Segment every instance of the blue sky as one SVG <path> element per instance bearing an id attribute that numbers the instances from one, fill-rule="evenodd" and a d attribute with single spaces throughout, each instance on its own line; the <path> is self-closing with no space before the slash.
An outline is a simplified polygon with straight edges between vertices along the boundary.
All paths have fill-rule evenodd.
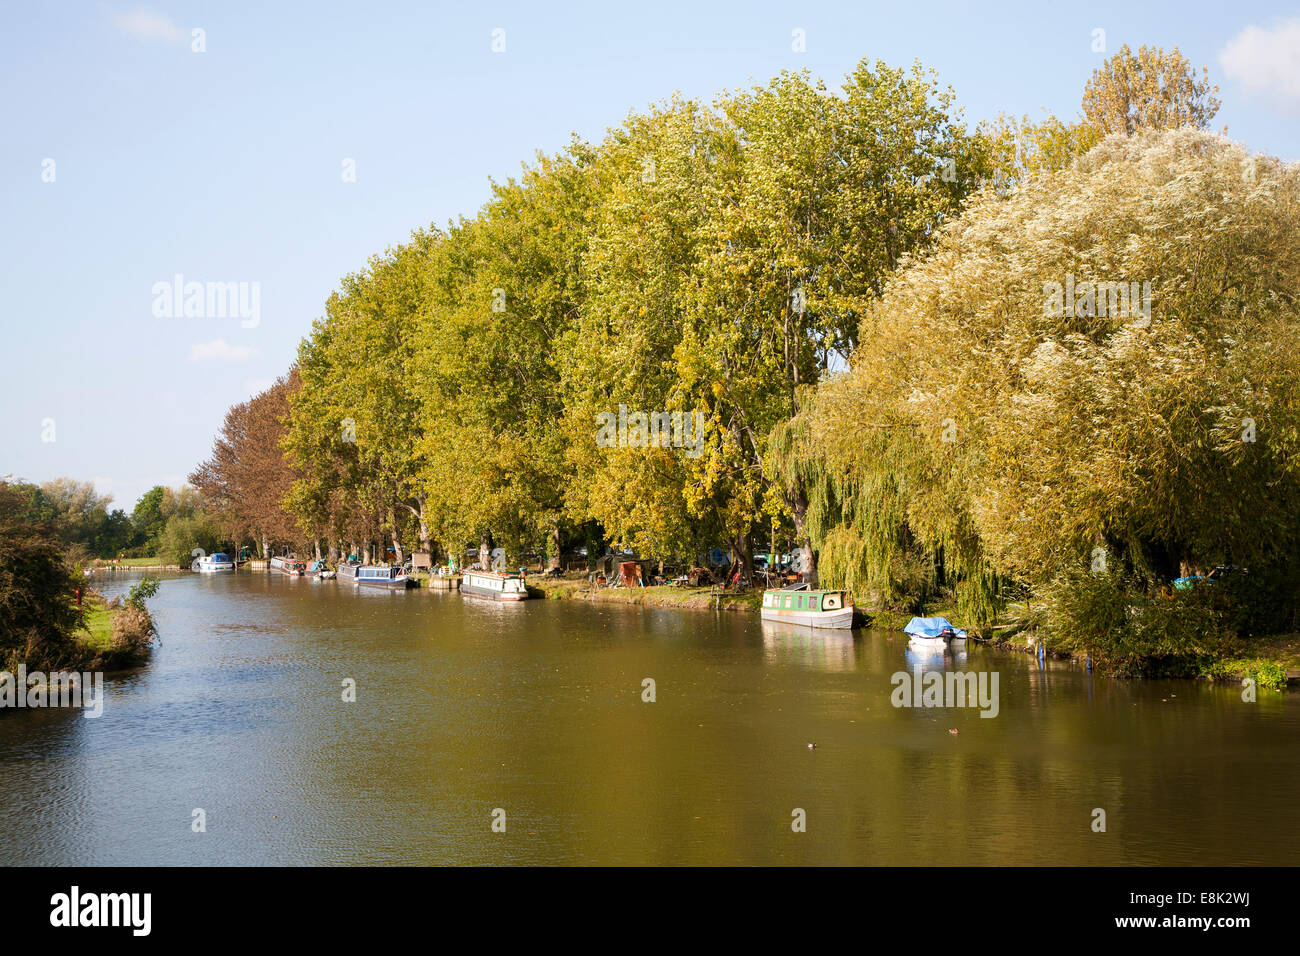
<path id="1" fill-rule="evenodd" d="M 339 278 L 420 226 L 471 213 L 489 197 L 488 180 L 512 175 L 538 150 L 559 151 L 574 132 L 594 140 L 629 112 L 675 92 L 704 97 L 805 66 L 835 86 L 862 56 L 903 65 L 919 59 L 955 90 L 969 124 L 1001 112 L 1076 116 L 1083 86 L 1093 69 L 1123 44 L 1176 46 L 1221 87 L 1218 125 L 1255 150 L 1300 160 L 1300 3 L 1021 4 L 955 3 L 650 3 L 646 4 L 210 3 L 160 2 L 24 4 L 7 9 L 0 41 L 0 280 L 3 291 L 5 409 L 0 418 L 0 472 L 38 481 L 61 475 L 92 480 L 126 509 L 154 483 L 177 484 L 207 454 L 225 412 L 285 371 Z M 155 285 L 179 274 L 189 281 L 257 283 L 259 319 L 155 315 Z M 1092 51 L 1098 28 L 1105 31 L 1106 54 Z M 504 30 L 505 52 L 492 51 L 495 29 Z M 792 49 L 795 29 L 804 31 L 806 50 Z M 343 164 L 355 161 L 355 182 L 344 182 Z"/>

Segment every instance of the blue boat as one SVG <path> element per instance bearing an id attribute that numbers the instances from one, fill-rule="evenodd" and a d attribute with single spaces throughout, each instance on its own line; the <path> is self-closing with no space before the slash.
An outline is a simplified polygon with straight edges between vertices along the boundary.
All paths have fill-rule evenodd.
<path id="1" fill-rule="evenodd" d="M 942 647 L 952 640 L 964 641 L 967 636 L 966 631 L 955 627 L 945 618 L 940 617 L 926 618 L 913 617 L 903 631 L 909 635 L 910 642 L 925 647 Z"/>

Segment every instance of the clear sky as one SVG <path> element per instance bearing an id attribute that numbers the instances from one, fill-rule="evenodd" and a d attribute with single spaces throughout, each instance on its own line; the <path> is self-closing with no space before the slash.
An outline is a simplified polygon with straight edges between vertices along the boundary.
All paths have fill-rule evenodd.
<path id="1" fill-rule="evenodd" d="M 1300 160 L 1300 2 L 1205 2 L 1088 4 L 800 2 L 505 3 L 173 2 L 7 3 L 0 25 L 0 274 L 4 350 L 0 472 L 36 481 L 63 475 L 92 480 L 126 509 L 153 483 L 178 484 L 205 455 L 228 407 L 253 395 L 286 370 L 338 279 L 421 226 L 474 212 L 489 196 L 488 180 L 512 175 L 538 151 L 561 150 L 573 132 L 593 140 L 628 114 L 676 91 L 701 98 L 805 66 L 834 86 L 863 57 L 899 65 L 918 59 L 955 90 L 969 124 L 1002 111 L 1074 118 L 1088 74 L 1123 44 L 1177 47 L 1221 87 L 1218 125 L 1255 150 Z M 154 286 L 179 274 L 190 281 L 257 284 L 258 318 L 157 316 Z M 1104 30 L 1105 53 L 1094 51 L 1096 29 Z M 492 50 L 497 29 L 504 30 L 504 53 Z M 344 181 L 347 160 L 354 161 L 355 182 Z"/>

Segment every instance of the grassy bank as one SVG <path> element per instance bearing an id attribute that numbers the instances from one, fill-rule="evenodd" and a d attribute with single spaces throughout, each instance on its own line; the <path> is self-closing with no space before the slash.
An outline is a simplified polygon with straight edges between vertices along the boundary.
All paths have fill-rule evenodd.
<path id="1" fill-rule="evenodd" d="M 77 632 L 74 636 L 92 653 L 106 653 L 112 646 L 113 623 L 115 611 L 109 608 L 101 599 L 95 597 L 87 601 L 86 626 L 83 631 Z"/>
<path id="2" fill-rule="evenodd" d="M 104 559 L 94 559 L 88 567 L 98 570 L 128 569 L 133 570 L 179 570 L 179 565 L 166 563 L 163 559 L 157 556 L 147 557 L 126 558 L 114 560 Z"/>
<path id="3" fill-rule="evenodd" d="M 110 603 L 95 591 L 88 591 L 83 598 L 85 626 L 72 634 L 81 660 L 78 666 L 89 669 L 108 670 L 137 666 L 146 658 L 156 632 L 152 618 L 141 601 L 136 605 L 116 599 Z"/>
<path id="4" fill-rule="evenodd" d="M 586 600 L 603 603 L 615 603 L 646 606 L 751 611 L 758 610 L 762 592 L 750 592 L 739 594 L 715 594 L 707 587 L 650 586 L 630 589 L 619 587 L 600 587 L 591 589 L 586 579 L 560 579 L 536 577 L 528 580 L 529 591 L 533 596 L 559 600 Z"/>

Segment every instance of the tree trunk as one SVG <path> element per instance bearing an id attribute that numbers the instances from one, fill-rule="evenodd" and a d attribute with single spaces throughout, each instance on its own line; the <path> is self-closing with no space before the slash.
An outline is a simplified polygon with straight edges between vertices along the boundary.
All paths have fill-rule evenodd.
<path id="1" fill-rule="evenodd" d="M 490 570 L 491 556 L 491 535 L 488 533 L 482 533 L 480 541 L 479 562 L 481 570 L 486 571 Z"/>
<path id="2" fill-rule="evenodd" d="M 803 579 L 813 588 L 818 587 L 817 557 L 806 529 L 806 517 L 808 505 L 806 496 L 801 488 L 793 495 L 792 510 L 796 533 L 796 541 L 799 548 L 803 549 L 806 556 L 806 569 Z"/>
<path id="3" fill-rule="evenodd" d="M 401 565 L 404 561 L 403 551 L 398 533 L 398 526 L 394 510 L 390 508 L 387 513 L 388 525 L 391 530 L 391 535 L 395 559 L 395 563 Z"/>
<path id="4" fill-rule="evenodd" d="M 429 554 L 432 562 L 432 548 L 428 526 L 424 511 L 426 499 L 422 496 L 416 499 L 418 507 L 417 519 L 419 550 L 423 553 Z"/>
<path id="5" fill-rule="evenodd" d="M 549 545 L 550 543 L 547 565 L 547 570 L 558 570 L 561 566 L 560 532 L 558 524 L 553 524 L 549 533 Z"/>

